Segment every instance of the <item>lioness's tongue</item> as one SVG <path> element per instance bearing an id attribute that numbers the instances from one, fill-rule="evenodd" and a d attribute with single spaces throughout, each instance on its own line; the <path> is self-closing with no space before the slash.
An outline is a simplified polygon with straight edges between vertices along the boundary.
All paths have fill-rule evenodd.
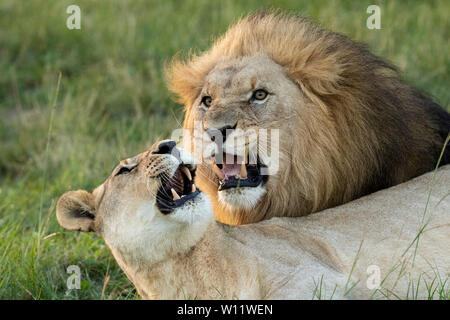
<path id="1" fill-rule="evenodd" d="M 223 158 L 222 171 L 226 176 L 236 176 L 240 174 L 241 166 L 244 157 L 223 154 Z"/>

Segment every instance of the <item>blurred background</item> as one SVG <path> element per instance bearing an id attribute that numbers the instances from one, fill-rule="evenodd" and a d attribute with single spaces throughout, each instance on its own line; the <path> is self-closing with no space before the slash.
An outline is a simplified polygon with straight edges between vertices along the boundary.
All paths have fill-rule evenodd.
<path id="1" fill-rule="evenodd" d="M 182 125 L 183 107 L 174 102 L 165 85 L 164 63 L 176 55 L 203 51 L 237 19 L 260 8 L 279 8 L 309 16 L 328 28 L 369 44 L 372 51 L 388 59 L 398 66 L 407 82 L 422 89 L 448 110 L 450 97 L 449 24 L 450 0 L 415 1 L 289 0 L 271 1 L 263 0 L 203 0 L 125 1 L 37 0 L 32 1 L 0 0 L 0 299 L 138 299 L 132 285 L 121 272 L 102 240 L 90 234 L 64 232 L 55 221 L 55 205 L 59 196 L 68 190 L 81 189 L 91 190 L 106 178 L 118 161 L 143 151 L 157 139 L 169 137 L 172 130 Z M 373 3 L 381 7 L 381 30 L 366 29 L 367 7 Z M 79 265 L 81 272 L 81 289 L 67 292 L 66 281 L 69 276 L 65 269 L 70 265 Z M 68 30 L 66 8 L 73 3 L 81 8 L 81 30 Z"/>

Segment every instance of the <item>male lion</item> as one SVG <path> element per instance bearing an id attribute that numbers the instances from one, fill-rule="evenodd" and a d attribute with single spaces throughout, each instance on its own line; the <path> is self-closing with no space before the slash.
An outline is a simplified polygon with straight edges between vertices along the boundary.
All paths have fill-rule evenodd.
<path id="1" fill-rule="evenodd" d="M 238 22 L 206 52 L 187 61 L 173 61 L 168 68 L 169 87 L 185 106 L 184 128 L 193 136 L 196 124 L 209 136 L 202 149 L 204 160 L 199 169 L 195 183 L 211 197 L 218 221 L 230 224 L 246 224 L 277 216 L 300 216 L 338 205 L 384 188 L 398 184 L 433 169 L 436 165 L 450 128 L 450 114 L 416 89 L 404 83 L 393 65 L 369 52 L 365 45 L 353 41 L 343 35 L 322 29 L 305 18 L 277 13 L 256 13 Z M 274 144 L 271 139 L 261 137 L 260 129 L 279 130 L 279 164 L 274 167 L 267 154 Z M 444 150 L 440 165 L 450 163 L 450 147 Z M 184 146 L 191 152 L 195 151 L 195 139 Z M 225 163 L 214 163 L 214 157 L 226 158 Z M 242 136 L 249 140 L 239 144 L 234 141 Z M 260 170 L 275 168 L 270 176 Z M 251 128 L 256 135 L 246 134 Z M 205 142 L 205 135 L 199 140 Z"/>
<path id="2" fill-rule="evenodd" d="M 448 245 L 450 230 L 450 198 L 445 198 L 450 177 L 450 165 L 401 185 L 362 198 L 356 201 L 309 216 L 297 218 L 276 218 L 258 223 L 233 227 L 215 222 L 209 198 L 195 187 L 191 179 L 195 174 L 195 165 L 190 155 L 176 148 L 174 141 L 163 141 L 146 152 L 121 162 L 113 171 L 108 179 L 91 193 L 83 190 L 66 192 L 58 201 L 56 212 L 59 223 L 68 230 L 94 231 L 105 239 L 119 265 L 134 284 L 142 298 L 164 299 L 185 298 L 209 299 L 213 298 L 232 299 L 291 299 L 332 298 L 336 299 L 369 298 L 436 298 L 448 295 L 449 285 L 447 280 L 450 269 L 450 249 Z M 429 206 L 424 215 L 422 204 L 429 198 Z M 436 187 L 430 197 L 428 187 L 430 182 Z"/>

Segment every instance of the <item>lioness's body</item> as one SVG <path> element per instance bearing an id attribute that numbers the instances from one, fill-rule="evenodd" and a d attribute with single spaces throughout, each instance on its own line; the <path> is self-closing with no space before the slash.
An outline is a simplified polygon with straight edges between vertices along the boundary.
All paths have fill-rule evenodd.
<path id="1" fill-rule="evenodd" d="M 157 193 L 175 174 L 182 163 L 186 165 L 188 156 L 177 157 L 150 150 L 144 153 L 121 162 L 108 179 L 92 193 L 80 190 L 66 193 L 58 200 L 57 217 L 61 225 L 70 230 L 94 231 L 104 238 L 118 263 L 143 298 L 154 299 L 210 298 L 273 299 L 348 298 L 370 298 L 374 291 L 366 288 L 368 266 L 376 265 L 380 272 L 381 293 L 375 293 L 374 297 L 428 298 L 427 285 L 437 289 L 432 298 L 438 298 L 440 288 L 448 295 L 448 283 L 444 285 L 450 271 L 450 197 L 446 197 L 450 184 L 450 166 L 441 168 L 432 182 L 433 172 L 414 180 L 368 196 L 342 206 L 305 217 L 295 218 L 275 218 L 260 223 L 234 227 L 214 222 L 211 205 L 206 195 L 202 193 L 172 212 L 163 213 L 157 203 Z M 413 241 L 423 225 L 427 225 L 417 243 Z M 433 187 L 425 216 L 429 186 Z"/>
<path id="2" fill-rule="evenodd" d="M 339 207 L 326 210 L 306 217 L 294 218 L 276 218 L 256 224 L 233 227 L 212 222 L 202 239 L 190 250 L 156 265 L 144 268 L 135 283 L 141 295 L 147 298 L 186 298 L 209 299 L 213 298 L 268 299 L 309 299 L 316 298 L 353 299 L 383 298 L 398 299 L 427 299 L 429 294 L 427 287 L 434 281 L 431 298 L 438 298 L 440 288 L 449 295 L 450 255 L 450 197 L 443 199 L 450 189 L 450 165 L 438 171 L 426 215 L 423 215 L 427 201 L 428 194 L 433 172 L 398 186 L 373 194 Z M 372 264 L 380 269 L 381 291 L 369 290 L 366 284 L 374 285 L 377 270 L 369 269 Z M 414 255 L 416 244 L 414 240 L 422 225 L 430 221 L 419 239 L 415 260 Z M 356 258 L 356 263 L 351 279 L 347 280 Z"/>

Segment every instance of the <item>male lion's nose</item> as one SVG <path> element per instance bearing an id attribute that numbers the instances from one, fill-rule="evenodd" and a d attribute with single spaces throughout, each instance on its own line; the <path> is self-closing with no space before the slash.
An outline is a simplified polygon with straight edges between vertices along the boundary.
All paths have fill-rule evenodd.
<path id="1" fill-rule="evenodd" d="M 213 128 L 207 130 L 207 132 L 210 137 L 211 141 L 218 143 L 221 141 L 223 144 L 226 140 L 227 136 L 231 134 L 232 130 L 234 130 L 236 128 L 236 124 L 234 127 L 228 125 L 219 129 Z"/>
<path id="2" fill-rule="evenodd" d="M 170 154 L 176 145 L 176 142 L 171 140 L 166 140 L 159 143 L 156 150 L 151 153 L 153 154 Z"/>

